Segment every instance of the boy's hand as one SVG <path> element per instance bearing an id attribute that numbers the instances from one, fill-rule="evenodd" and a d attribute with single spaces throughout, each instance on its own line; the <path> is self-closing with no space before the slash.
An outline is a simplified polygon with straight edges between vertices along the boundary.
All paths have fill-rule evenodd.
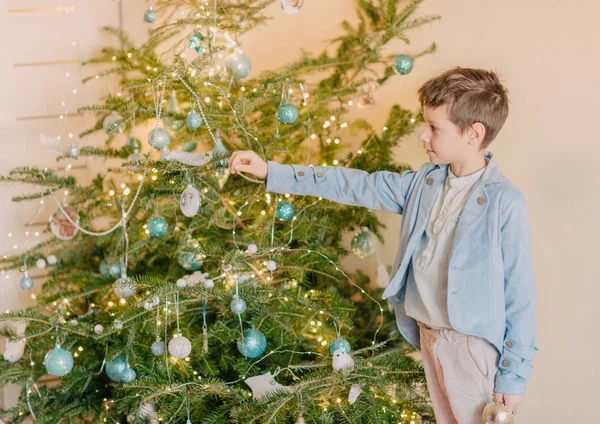
<path id="1" fill-rule="evenodd" d="M 512 394 L 494 393 L 497 400 L 505 405 L 510 411 L 514 413 L 524 398 L 524 394 L 516 395 Z"/>
<path id="2" fill-rule="evenodd" d="M 241 172 L 246 172 L 264 180 L 267 176 L 268 170 L 268 164 L 253 151 L 237 151 L 232 154 L 229 163 L 229 169 L 231 174 L 238 174 Z"/>

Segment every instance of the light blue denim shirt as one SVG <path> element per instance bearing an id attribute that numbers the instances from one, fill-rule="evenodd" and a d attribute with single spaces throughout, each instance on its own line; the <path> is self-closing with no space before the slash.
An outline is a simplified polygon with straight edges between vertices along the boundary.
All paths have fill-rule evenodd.
<path id="1" fill-rule="evenodd" d="M 484 338 L 496 347 L 500 353 L 499 371 L 496 376 L 495 392 L 519 395 L 525 392 L 527 380 L 533 372 L 532 361 L 537 352 L 535 345 L 536 329 L 536 299 L 531 247 L 531 233 L 526 201 L 522 192 L 503 175 L 491 153 L 486 151 L 489 162 L 479 181 L 474 185 L 459 219 L 448 266 L 448 312 L 451 326 L 459 332 Z M 398 328 L 407 341 L 416 346 L 420 345 L 418 325 L 414 319 L 406 315 L 404 306 L 408 268 L 425 229 L 436 198 L 441 193 L 448 174 L 448 165 L 425 164 L 419 170 L 397 173 L 382 171 L 371 173 L 352 168 L 285 165 L 269 161 L 266 190 L 278 193 L 318 196 L 343 204 L 402 214 L 400 245 L 396 257 L 390 282 L 382 296 L 394 305 Z"/>

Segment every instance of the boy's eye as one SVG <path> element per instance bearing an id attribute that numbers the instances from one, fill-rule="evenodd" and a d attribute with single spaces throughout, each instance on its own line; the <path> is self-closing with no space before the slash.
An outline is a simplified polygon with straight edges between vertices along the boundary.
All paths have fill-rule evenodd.
<path id="1" fill-rule="evenodd" d="M 432 130 L 432 131 L 436 131 L 437 129 L 437 128 L 431 125 L 430 126 Z"/>

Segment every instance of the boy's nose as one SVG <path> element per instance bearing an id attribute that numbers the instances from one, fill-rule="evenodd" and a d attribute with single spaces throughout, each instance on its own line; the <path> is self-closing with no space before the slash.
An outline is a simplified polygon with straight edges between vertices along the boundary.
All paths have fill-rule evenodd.
<path id="1" fill-rule="evenodd" d="M 424 143 L 428 143 L 428 139 L 427 135 L 425 131 L 424 131 L 419 135 L 419 139 Z"/>

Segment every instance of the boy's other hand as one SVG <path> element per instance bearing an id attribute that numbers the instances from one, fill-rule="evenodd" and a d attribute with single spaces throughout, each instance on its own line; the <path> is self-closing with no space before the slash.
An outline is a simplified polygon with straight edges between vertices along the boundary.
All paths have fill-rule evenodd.
<path id="1" fill-rule="evenodd" d="M 229 163 L 229 169 L 231 174 L 238 174 L 242 172 L 248 173 L 264 180 L 267 176 L 268 170 L 268 164 L 253 151 L 237 151 L 232 154 Z"/>
<path id="2" fill-rule="evenodd" d="M 511 394 L 495 393 L 496 399 L 500 402 L 504 404 L 510 411 L 514 413 L 517 409 L 519 405 L 522 401 L 524 397 L 524 394 L 517 394 L 519 395 Z"/>

